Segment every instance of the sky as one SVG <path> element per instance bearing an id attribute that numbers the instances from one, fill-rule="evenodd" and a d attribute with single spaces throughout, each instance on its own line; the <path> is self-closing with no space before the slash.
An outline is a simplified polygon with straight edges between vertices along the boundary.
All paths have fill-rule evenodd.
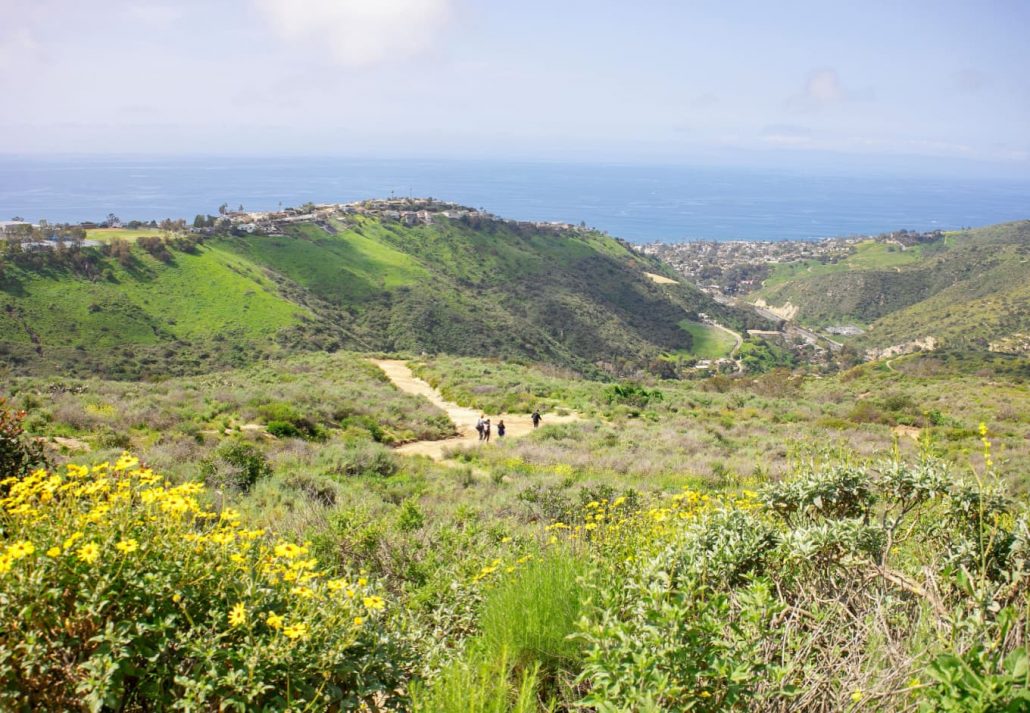
<path id="1" fill-rule="evenodd" d="M 985 174 L 1030 176 L 1030 1 L 835 1 L 491 0 L 0 0 L 0 154 L 317 155 L 746 164 L 792 167 L 839 163 L 933 169 L 971 166 Z"/>

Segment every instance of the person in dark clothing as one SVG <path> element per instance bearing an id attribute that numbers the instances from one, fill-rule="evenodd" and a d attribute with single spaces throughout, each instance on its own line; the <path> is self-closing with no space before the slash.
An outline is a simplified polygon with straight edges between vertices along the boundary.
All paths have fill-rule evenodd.
<path id="1" fill-rule="evenodd" d="M 503 420 L 500 420 L 497 426 L 497 434 L 499 438 L 505 437 L 506 427 Z"/>
<path id="2" fill-rule="evenodd" d="M 486 419 L 484 426 L 484 440 L 488 442 L 490 441 L 491 431 L 491 423 L 490 419 Z"/>
<path id="3" fill-rule="evenodd" d="M 538 410 L 534 410 L 531 416 L 531 418 L 534 428 L 539 427 L 542 418 Z"/>

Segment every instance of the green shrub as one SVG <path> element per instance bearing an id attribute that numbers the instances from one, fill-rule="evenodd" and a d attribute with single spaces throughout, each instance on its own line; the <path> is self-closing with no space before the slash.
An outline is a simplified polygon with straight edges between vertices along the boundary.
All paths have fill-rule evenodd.
<path id="1" fill-rule="evenodd" d="M 341 447 L 326 448 L 321 452 L 319 460 L 326 474 L 338 476 L 360 476 L 387 477 L 396 474 L 399 470 L 399 463 L 397 457 L 390 449 L 376 443 L 369 443 L 365 441 L 356 441 Z"/>
<path id="2" fill-rule="evenodd" d="M 288 421 L 270 421 L 266 426 L 268 433 L 278 438 L 299 438 L 303 436 L 302 432 L 292 423 Z"/>
<path id="3" fill-rule="evenodd" d="M 272 469 L 262 451 L 255 445 L 239 439 L 232 439 L 224 442 L 215 450 L 213 454 L 201 462 L 200 471 L 206 483 L 212 486 L 231 489 L 245 492 L 251 488 L 259 479 L 271 475 Z"/>
<path id="4" fill-rule="evenodd" d="M 425 523 L 425 517 L 418 505 L 417 501 L 411 499 L 407 499 L 402 502 L 397 518 L 397 527 L 402 532 L 409 532 L 421 529 Z"/>
<path id="5" fill-rule="evenodd" d="M 659 389 L 651 389 L 635 384 L 625 383 L 608 386 L 605 391 L 605 396 L 610 404 L 620 404 L 642 408 L 653 402 L 663 401 L 664 395 Z"/>
<path id="6" fill-rule="evenodd" d="M 35 469 L 47 465 L 42 444 L 29 438 L 24 432 L 23 425 L 26 413 L 14 411 L 7 406 L 5 399 L 0 398 L 0 476 L 19 478 L 26 476 Z M 0 488 L 0 495 L 5 491 Z"/>

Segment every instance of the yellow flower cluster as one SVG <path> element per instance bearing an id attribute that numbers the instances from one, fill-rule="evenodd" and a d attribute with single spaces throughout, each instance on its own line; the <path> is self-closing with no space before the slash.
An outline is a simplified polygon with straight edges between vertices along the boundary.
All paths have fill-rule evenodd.
<path id="1" fill-rule="evenodd" d="M 979 427 L 979 433 L 981 438 L 981 442 L 983 446 L 983 454 L 986 468 L 990 469 L 993 465 L 991 453 L 992 442 L 988 439 L 988 428 L 985 422 L 980 422 Z"/>
<path id="2" fill-rule="evenodd" d="M 657 541 L 678 531 L 681 522 L 694 520 L 708 512 L 729 507 L 741 510 L 751 510 L 760 507 L 757 492 L 745 489 L 737 495 L 723 499 L 687 488 L 683 491 L 667 496 L 653 503 L 651 507 L 631 512 L 626 510 L 627 497 L 621 496 L 608 500 L 597 500 L 586 503 L 580 515 L 583 524 L 572 525 L 557 521 L 545 529 L 551 534 L 547 543 L 552 545 L 581 540 L 603 548 L 613 555 L 620 555 L 623 560 L 630 561 L 641 538 L 647 541 Z"/>
<path id="3" fill-rule="evenodd" d="M 89 467 L 70 464 L 61 471 L 38 470 L 23 479 L 8 478 L 0 482 L 0 492 L 7 492 L 0 502 L 0 525 L 13 536 L 10 543 L 0 549 L 0 575 L 21 576 L 20 562 L 36 559 L 38 550 L 45 551 L 46 559 L 40 560 L 58 576 L 85 579 L 103 576 L 105 563 L 112 561 L 112 571 L 119 571 L 130 561 L 143 568 L 151 550 L 165 550 L 177 557 L 205 554 L 204 561 L 212 563 L 211 577 L 233 568 L 238 576 L 263 580 L 263 591 L 277 591 L 275 611 L 260 611 L 269 607 L 258 602 L 237 601 L 224 615 L 229 628 L 245 628 L 260 623 L 294 641 L 310 637 L 312 626 L 305 618 L 331 600 L 339 602 L 354 628 L 385 611 L 387 602 L 371 589 L 364 573 L 355 580 L 328 579 L 310 553 L 310 543 L 266 542 L 264 530 L 243 527 L 239 511 L 229 507 L 215 512 L 203 506 L 204 486 L 193 481 L 173 486 L 126 452 L 114 463 L 102 463 Z M 171 600 L 181 608 L 189 604 L 179 592 Z"/>

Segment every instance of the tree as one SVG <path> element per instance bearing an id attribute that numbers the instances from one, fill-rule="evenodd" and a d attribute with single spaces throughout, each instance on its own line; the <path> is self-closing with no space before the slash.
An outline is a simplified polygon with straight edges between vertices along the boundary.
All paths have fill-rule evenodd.
<path id="1" fill-rule="evenodd" d="M 105 226 L 110 228 L 119 227 L 121 224 L 121 220 L 113 213 L 109 213 L 106 218 L 104 222 Z"/>
<path id="2" fill-rule="evenodd" d="M 225 215 L 228 209 L 228 207 L 227 203 L 224 203 L 219 206 L 218 211 L 220 215 Z"/>

